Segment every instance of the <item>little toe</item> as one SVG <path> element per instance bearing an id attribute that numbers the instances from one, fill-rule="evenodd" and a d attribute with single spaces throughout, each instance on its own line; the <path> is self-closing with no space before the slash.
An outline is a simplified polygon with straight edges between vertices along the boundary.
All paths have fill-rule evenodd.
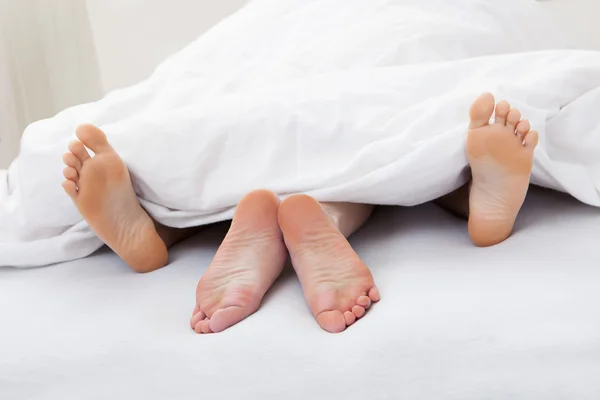
<path id="1" fill-rule="evenodd" d="M 357 318 L 361 318 L 366 314 L 366 310 L 362 307 L 357 305 L 352 308 L 353 315 L 354 314 Z"/>
<path id="2" fill-rule="evenodd" d="M 193 315 L 194 316 L 200 312 L 201 310 L 200 311 L 200 307 L 197 303 L 194 308 Z"/>
<path id="3" fill-rule="evenodd" d="M 343 332 L 346 328 L 346 320 L 342 312 L 337 310 L 331 311 L 325 311 L 316 316 L 316 319 L 321 328 L 328 332 L 333 333 L 339 333 Z"/>
<path id="4" fill-rule="evenodd" d="M 485 93 L 478 97 L 472 105 L 470 111 L 470 129 L 475 129 L 480 128 L 489 124 L 491 118 L 494 111 L 495 100 L 493 95 L 490 93 Z"/>
<path id="5" fill-rule="evenodd" d="M 530 122 L 527 120 L 522 120 L 517 124 L 516 129 L 516 133 L 518 137 L 522 140 L 523 140 L 526 134 L 530 132 L 531 126 Z"/>
<path id="6" fill-rule="evenodd" d="M 495 124 L 505 125 L 506 124 L 507 116 L 509 113 L 511 109 L 511 107 L 509 103 L 505 101 L 502 101 L 497 104 L 495 112 Z"/>
<path id="7" fill-rule="evenodd" d="M 358 305 L 366 309 L 368 309 L 371 305 L 372 301 L 371 300 L 368 296 L 360 296 L 357 301 L 357 305 Z"/>
<path id="8" fill-rule="evenodd" d="M 372 287 L 368 294 L 368 295 L 372 302 L 378 302 L 380 299 L 380 295 L 379 291 L 376 287 Z"/>
<path id="9" fill-rule="evenodd" d="M 63 174 L 66 179 L 75 183 L 77 183 L 79 176 L 79 175 L 76 169 L 72 167 L 67 167 L 63 169 Z"/>
<path id="10" fill-rule="evenodd" d="M 256 310 L 249 307 L 231 306 L 216 311 L 211 317 L 210 322 L 210 328 L 212 332 L 217 333 L 221 332 L 238 323 L 243 320 L 256 311 Z"/>
<path id="11" fill-rule="evenodd" d="M 84 146 L 90 149 L 94 152 L 97 153 L 105 151 L 112 149 L 109 143 L 106 136 L 103 131 L 96 127 L 92 125 L 87 124 L 79 126 L 76 130 L 76 134 L 78 138 Z"/>
<path id="12" fill-rule="evenodd" d="M 347 326 L 349 326 L 353 324 L 356 320 L 356 317 L 353 312 L 349 311 L 346 311 L 344 314 L 344 318 Z"/>
<path id="13" fill-rule="evenodd" d="M 68 146 L 69 151 L 79 159 L 81 163 L 83 163 L 91 157 L 83 144 L 80 141 L 76 140 L 75 141 L 71 141 Z"/>
<path id="14" fill-rule="evenodd" d="M 206 319 L 206 315 L 201 311 L 199 311 L 194 313 L 191 319 L 191 325 L 192 329 L 195 329 L 199 322 L 204 321 L 202 320 Z"/>
<path id="15" fill-rule="evenodd" d="M 82 164 L 82 163 L 77 156 L 70 152 L 68 152 L 63 155 L 63 160 L 64 164 L 75 169 L 79 172 L 81 170 Z"/>
<path id="16" fill-rule="evenodd" d="M 77 196 L 77 189 L 76 185 L 73 181 L 67 180 L 63 182 L 62 186 L 67 195 L 73 199 Z"/>
<path id="17" fill-rule="evenodd" d="M 533 130 L 526 134 L 526 135 L 523 141 L 523 145 L 533 151 L 537 145 L 539 140 L 539 136 L 538 132 Z"/>
<path id="18" fill-rule="evenodd" d="M 511 109 L 507 116 L 507 125 L 515 129 L 521 120 L 522 116 L 520 111 L 516 109 Z"/>

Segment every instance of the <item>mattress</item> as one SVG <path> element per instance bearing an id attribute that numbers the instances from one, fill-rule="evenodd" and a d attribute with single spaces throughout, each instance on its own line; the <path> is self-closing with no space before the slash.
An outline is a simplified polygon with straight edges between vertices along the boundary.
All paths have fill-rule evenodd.
<path id="1" fill-rule="evenodd" d="M 198 336 L 187 325 L 193 308 L 196 283 L 207 267 L 227 227 L 216 225 L 172 249 L 172 265 L 149 275 L 135 275 L 107 249 L 79 261 L 31 270 L 0 269 L 0 399 L 50 400 L 87 399 L 367 399 L 600 399 L 600 372 L 600 212 L 561 194 L 538 189 L 531 191 L 512 238 L 493 248 L 481 249 L 471 246 L 465 224 L 431 203 L 414 208 L 380 208 L 369 223 L 350 240 L 373 272 L 383 298 L 362 320 L 342 334 L 334 335 L 322 331 L 312 318 L 295 275 L 289 270 L 268 295 L 258 313 L 222 334 Z"/>

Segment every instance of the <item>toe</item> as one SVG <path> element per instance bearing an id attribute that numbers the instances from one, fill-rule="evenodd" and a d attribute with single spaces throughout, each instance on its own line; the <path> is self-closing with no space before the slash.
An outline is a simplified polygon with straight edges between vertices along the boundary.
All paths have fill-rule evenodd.
<path id="1" fill-rule="evenodd" d="M 332 333 L 338 333 L 343 332 L 346 328 L 346 321 L 344 316 L 341 311 L 334 310 L 332 311 L 327 311 L 323 312 L 316 316 L 317 321 L 320 326 L 326 331 Z"/>
<path id="2" fill-rule="evenodd" d="M 470 129 L 475 129 L 480 128 L 489 124 L 491 118 L 494 111 L 494 107 L 495 101 L 494 96 L 490 93 L 486 93 L 478 97 L 472 105 L 470 111 Z"/>
<path id="3" fill-rule="evenodd" d="M 361 318 L 366 314 L 366 310 L 362 307 L 357 305 L 352 308 L 353 315 L 354 314 L 357 318 Z"/>
<path id="4" fill-rule="evenodd" d="M 539 135 L 537 131 L 530 131 L 525 137 L 523 143 L 524 146 L 532 150 L 533 151 L 537 145 L 539 140 Z"/>
<path id="5" fill-rule="evenodd" d="M 357 305 L 358 305 L 366 309 L 368 309 L 371 305 L 371 299 L 367 296 L 360 296 L 357 301 Z"/>
<path id="6" fill-rule="evenodd" d="M 69 151 L 80 160 L 81 164 L 88 160 L 90 156 L 88 152 L 80 141 L 71 141 L 68 146 Z"/>
<path id="7" fill-rule="evenodd" d="M 72 167 L 67 167 L 63 169 L 63 174 L 66 179 L 75 183 L 77 183 L 79 175 L 76 169 Z"/>
<path id="8" fill-rule="evenodd" d="M 379 290 L 375 287 L 373 287 L 369 292 L 369 297 L 372 301 L 373 302 L 378 302 L 380 299 L 380 295 Z"/>
<path id="9" fill-rule="evenodd" d="M 530 132 L 531 126 L 530 122 L 527 120 L 522 120 L 517 124 L 516 129 L 516 133 L 518 137 L 522 140 L 523 140 L 526 134 Z"/>
<path id="10" fill-rule="evenodd" d="M 211 320 L 207 318 L 208 319 L 203 320 L 201 327 L 201 333 L 206 334 L 213 333 L 210 326 Z"/>
<path id="11" fill-rule="evenodd" d="M 507 125 L 514 129 L 518 125 L 521 120 L 522 116 L 519 110 L 515 109 L 511 109 L 507 116 Z"/>
<path id="12" fill-rule="evenodd" d="M 72 153 L 68 152 L 63 155 L 63 160 L 64 164 L 75 169 L 78 173 L 81 169 L 82 165 L 82 163 L 79 158 Z"/>
<path id="13" fill-rule="evenodd" d="M 346 325 L 349 326 L 353 324 L 356 320 L 356 317 L 353 312 L 349 311 L 347 311 L 344 313 L 344 317 Z"/>
<path id="14" fill-rule="evenodd" d="M 278 211 L 278 222 L 284 232 L 288 232 L 286 240 L 292 239 L 293 234 L 299 232 L 298 226 L 303 226 L 307 225 L 304 220 L 310 218 L 312 225 L 317 224 L 323 226 L 330 226 L 331 222 L 329 218 L 318 201 L 310 196 L 303 194 L 295 194 L 288 197 L 281 202 Z M 294 242 L 299 241 L 294 238 Z"/>
<path id="15" fill-rule="evenodd" d="M 73 199 L 77 196 L 77 188 L 75 183 L 69 180 L 67 180 L 63 182 L 62 186 L 67 195 Z"/>
<path id="16" fill-rule="evenodd" d="M 203 326 L 205 321 L 206 323 L 206 318 L 204 318 L 197 322 L 195 326 L 194 324 L 194 331 L 196 331 L 196 333 L 201 334 L 202 332 L 202 324 Z"/>
<path id="17" fill-rule="evenodd" d="M 273 192 L 268 190 L 260 189 L 259 190 L 255 190 L 247 194 L 240 200 L 238 204 L 238 208 L 269 208 L 269 212 L 274 209 L 276 210 L 279 206 L 280 201 L 278 196 Z"/>
<path id="18" fill-rule="evenodd" d="M 200 307 L 197 303 L 194 308 L 193 315 L 194 316 L 200 312 L 201 310 L 200 311 Z"/>
<path id="19" fill-rule="evenodd" d="M 79 126 L 76 130 L 76 134 L 78 138 L 86 147 L 90 149 L 95 153 L 111 150 L 111 148 L 103 131 L 96 127 L 92 125 L 87 124 Z"/>
<path id="20" fill-rule="evenodd" d="M 192 329 L 195 329 L 199 322 L 204 321 L 202 320 L 206 319 L 206 315 L 196 307 L 196 310 L 195 310 L 190 322 Z"/>
<path id="21" fill-rule="evenodd" d="M 199 305 L 197 304 L 194 309 L 190 322 L 191 328 L 199 334 L 202 333 L 202 326 L 207 317 L 205 313 L 201 310 Z"/>
<path id="22" fill-rule="evenodd" d="M 511 107 L 509 103 L 505 101 L 502 101 L 497 104 L 495 114 L 495 122 L 496 124 L 505 125 L 508 114 L 510 111 Z"/>
<path id="23" fill-rule="evenodd" d="M 231 306 L 216 311 L 210 318 L 210 326 L 211 332 L 217 333 L 221 332 L 234 325 L 246 318 L 256 310 L 249 307 Z"/>

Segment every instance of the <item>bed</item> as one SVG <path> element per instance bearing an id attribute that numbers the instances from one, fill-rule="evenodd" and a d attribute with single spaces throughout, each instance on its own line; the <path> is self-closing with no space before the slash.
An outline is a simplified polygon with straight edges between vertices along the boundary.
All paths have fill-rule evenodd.
<path id="1" fill-rule="evenodd" d="M 104 249 L 86 259 L 46 268 L 24 270 L 0 269 L 0 396 L 1 400 L 136 399 L 279 399 L 529 399 L 600 399 L 600 298 L 600 252 L 598 248 L 600 212 L 559 193 L 534 188 L 529 195 L 514 235 L 502 245 L 482 250 L 471 246 L 464 223 L 430 203 L 414 208 L 380 208 L 369 223 L 351 239 L 352 244 L 373 271 L 383 297 L 365 318 L 341 335 L 326 334 L 315 323 L 303 299 L 298 280 L 288 271 L 272 289 L 258 313 L 222 334 L 198 336 L 188 326 L 197 281 L 207 267 L 227 226 L 215 225 L 173 249 L 171 266 L 152 274 L 135 275 L 112 253 Z"/>
<path id="2" fill-rule="evenodd" d="M 515 16 L 512 9 L 528 2 L 405 0 L 402 7 L 368 7 L 360 0 L 263 2 L 258 0 L 161 66 L 149 81 L 113 94 L 100 103 L 73 109 L 30 128 L 17 166 L 0 174 L 0 400 L 190 399 L 293 399 L 558 400 L 598 400 L 600 396 L 600 248 L 600 210 L 582 203 L 600 205 L 597 108 L 600 103 L 600 53 L 543 51 L 561 47 L 528 18 Z M 339 336 L 322 331 L 312 317 L 290 266 L 267 296 L 260 312 L 221 334 L 198 336 L 188 327 L 197 283 L 209 264 L 228 225 L 216 224 L 172 249 L 170 266 L 148 275 L 137 275 L 105 247 L 86 258 L 41 268 L 7 268 L 3 265 L 26 267 L 87 256 L 101 246 L 60 188 L 61 157 L 73 127 L 85 116 L 101 126 L 123 121 L 107 131 L 139 181 L 146 207 L 175 226 L 194 218 L 207 222 L 226 219 L 247 187 L 276 187 L 282 195 L 319 187 L 312 195 L 324 201 L 347 200 L 411 205 L 461 186 L 456 177 L 465 165 L 463 143 L 467 106 L 484 87 L 526 108 L 533 124 L 545 130 L 546 142 L 540 145 L 534 171 L 535 182 L 570 193 L 575 197 L 544 189 L 532 189 L 511 239 L 493 248 L 480 249 L 471 245 L 465 223 L 430 203 L 414 207 L 382 207 L 350 241 L 373 272 L 383 297 L 364 319 Z M 345 171 L 345 164 L 321 166 L 311 182 L 287 179 L 239 179 L 239 185 L 225 186 L 214 165 L 196 172 L 211 171 L 211 186 L 191 193 L 192 185 L 172 186 L 177 179 L 157 174 L 152 151 L 141 151 L 133 134 L 149 138 L 146 125 L 132 125 L 124 115 L 134 114 L 173 126 L 173 115 L 156 112 L 164 108 L 180 112 L 179 98 L 192 99 L 198 110 L 211 103 L 216 118 L 206 125 L 229 132 L 262 132 L 243 117 L 262 110 L 242 96 L 236 104 L 253 110 L 245 115 L 232 106 L 231 88 L 246 82 L 245 88 L 267 105 L 291 98 L 295 101 L 262 116 L 261 124 L 279 132 L 278 124 L 297 128 L 297 115 L 315 115 L 315 137 L 337 137 L 335 127 L 344 125 L 344 134 L 376 122 L 393 137 L 399 132 L 383 118 L 351 119 L 356 113 L 337 109 L 339 88 L 353 87 L 346 82 L 363 83 L 352 102 L 387 99 L 383 109 L 406 110 L 407 121 L 427 121 L 424 125 L 397 122 L 407 139 L 432 132 L 428 110 L 447 110 L 435 118 L 439 139 L 426 142 L 434 146 L 401 164 L 397 146 L 386 143 L 382 151 L 363 152 L 358 144 L 347 153 L 360 152 L 367 169 L 329 183 L 327 171 Z M 318 76 L 306 89 L 305 80 L 289 88 L 286 82 L 302 71 Z M 278 164 L 245 163 L 254 167 L 234 170 L 280 172 Z M 418 82 L 431 92 L 418 113 L 412 97 L 424 93 Z M 306 139 L 310 151 L 352 145 L 352 141 L 326 146 Z M 374 34 L 359 46 L 341 35 Z M 175 154 L 157 135 L 155 145 L 164 154 Z M 448 31 L 464 46 L 445 47 Z M 302 44 L 300 56 L 288 51 L 290 40 Z M 321 22 L 307 30 L 297 21 L 312 21 L 317 14 Z M 454 14 L 480 23 L 455 25 Z M 215 121 L 239 121 L 235 130 L 220 126 Z M 173 199 L 152 191 L 165 189 L 182 197 Z M 191 138 L 203 130 L 184 123 Z M 188 163 L 172 170 L 179 181 Z M 401 43 L 390 43 L 385 23 Z M 149 94 L 166 107 L 150 107 Z M 184 162 L 192 157 L 170 157 L 168 163 Z M 390 93 L 409 95 L 391 103 Z M 449 153 L 449 164 L 435 158 Z M 214 141 L 222 148 L 231 141 Z M 416 61 L 427 64 L 409 68 Z"/>

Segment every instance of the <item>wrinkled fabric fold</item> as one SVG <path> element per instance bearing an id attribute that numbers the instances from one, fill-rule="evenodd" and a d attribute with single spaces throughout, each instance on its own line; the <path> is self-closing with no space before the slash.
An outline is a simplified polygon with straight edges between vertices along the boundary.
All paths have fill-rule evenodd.
<path id="1" fill-rule="evenodd" d="M 97 102 L 68 109 L 54 117 L 30 125 L 24 133 L 20 155 L 7 171 L 0 171 L 0 266 L 22 267 L 47 265 L 87 256 L 102 246 L 62 190 L 62 157 L 78 123 L 92 123 L 102 128 L 129 168 L 139 200 L 155 220 L 173 227 L 203 225 L 231 218 L 238 199 L 255 188 L 268 188 L 282 195 L 305 192 L 321 200 L 409 206 L 429 201 L 456 189 L 466 181 L 467 160 L 464 149 L 470 103 L 485 90 L 518 106 L 542 137 L 534 159 L 533 183 L 565 192 L 590 205 L 600 206 L 600 52 L 552 49 L 564 45 L 552 35 L 536 4 L 526 1 L 495 2 L 490 0 L 441 2 L 432 0 L 374 1 L 274 1 L 257 0 L 163 63 L 146 82 L 112 93 Z"/>

